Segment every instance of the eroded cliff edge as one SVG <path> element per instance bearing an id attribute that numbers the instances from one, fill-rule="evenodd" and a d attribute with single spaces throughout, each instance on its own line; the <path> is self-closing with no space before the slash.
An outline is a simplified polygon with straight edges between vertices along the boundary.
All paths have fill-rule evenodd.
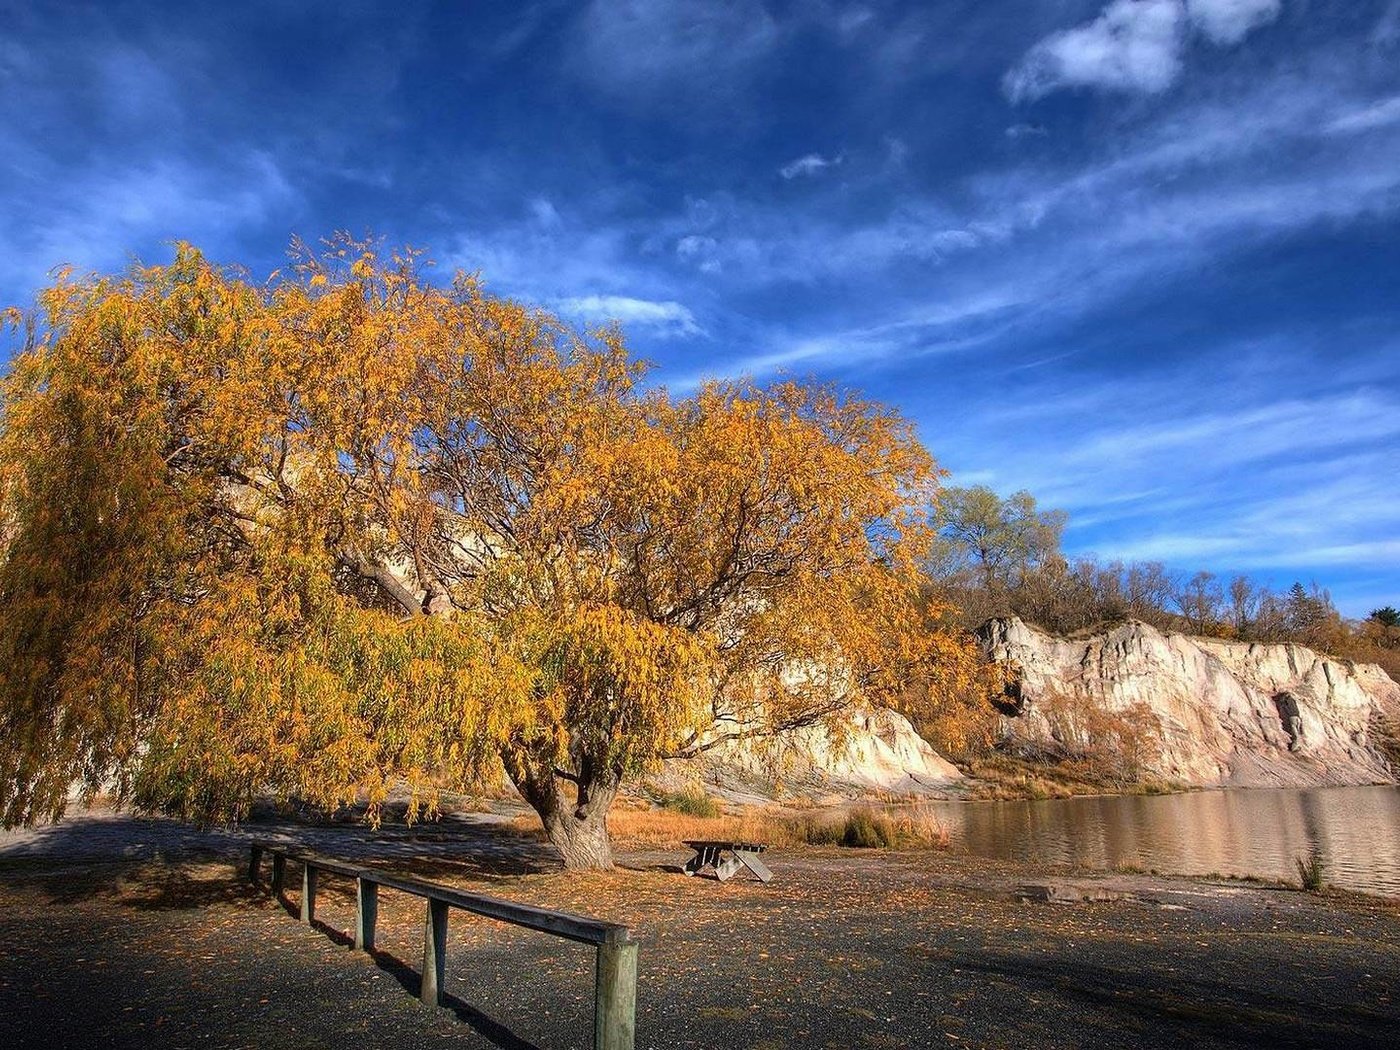
<path id="1" fill-rule="evenodd" d="M 1000 724 L 1003 748 L 1027 752 L 1067 752 L 1089 747 L 1128 749 L 1142 777 L 1195 786 L 1297 786 L 1396 783 L 1396 770 L 1386 756 L 1385 738 L 1400 722 L 1400 687 L 1378 667 L 1329 658 L 1295 644 L 1258 644 L 1163 633 L 1137 620 L 1074 638 L 1057 638 L 1015 618 L 992 620 L 979 632 L 988 656 L 1008 667 L 1011 678 Z"/>

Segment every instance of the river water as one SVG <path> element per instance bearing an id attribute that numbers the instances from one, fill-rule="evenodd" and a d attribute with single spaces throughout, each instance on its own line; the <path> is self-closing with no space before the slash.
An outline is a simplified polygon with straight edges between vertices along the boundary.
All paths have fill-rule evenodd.
<path id="1" fill-rule="evenodd" d="M 1400 787 L 1348 787 L 1293 790 L 1255 789 L 1215 790 L 1172 795 L 1091 797 L 1058 800 L 928 804 L 949 827 L 952 849 L 982 856 L 1039 863 L 1060 863 L 1104 871 L 1127 866 L 1173 874 L 1221 874 L 1298 881 L 1297 858 L 1321 858 L 1327 884 L 1400 898 Z"/>

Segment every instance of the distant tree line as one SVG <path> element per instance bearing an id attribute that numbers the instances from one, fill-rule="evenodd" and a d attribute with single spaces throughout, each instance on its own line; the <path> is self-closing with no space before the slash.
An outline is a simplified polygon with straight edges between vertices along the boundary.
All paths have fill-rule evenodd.
<path id="1" fill-rule="evenodd" d="M 959 610 L 965 626 L 975 627 L 994 617 L 1014 615 L 1056 634 L 1069 634 L 1103 624 L 1138 619 L 1162 630 L 1263 643 L 1294 642 L 1337 657 L 1381 664 L 1393 677 L 1400 677 L 1400 612 L 1388 606 L 1357 622 L 1342 617 L 1325 589 L 1297 582 L 1281 594 L 1241 574 L 1225 578 L 1209 572 L 1175 573 L 1160 562 L 1102 561 L 1092 557 L 1067 558 L 1060 547 L 1067 516 L 1063 510 L 1041 510 L 1032 495 L 1023 491 L 1004 498 L 985 486 L 944 489 L 932 520 L 938 533 L 929 567 L 933 590 Z"/>

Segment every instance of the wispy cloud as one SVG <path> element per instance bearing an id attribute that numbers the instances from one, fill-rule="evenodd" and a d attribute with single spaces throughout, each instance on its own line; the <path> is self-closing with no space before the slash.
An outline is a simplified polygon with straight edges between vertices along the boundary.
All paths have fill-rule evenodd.
<path id="1" fill-rule="evenodd" d="M 1223 98 L 1208 97 L 1178 108 L 1170 120 L 1121 135 L 1074 168 L 1055 160 L 974 175 L 962 207 L 905 197 L 895 212 L 875 221 L 850 223 L 820 213 L 795 223 L 788 214 L 729 201 L 706 209 L 703 231 L 682 227 L 674 243 L 681 259 L 744 282 L 819 280 L 928 264 L 921 281 L 944 296 L 960 283 L 1018 284 L 1055 293 L 1063 305 L 1095 301 L 1119 291 L 1128 282 L 1255 239 L 1303 230 L 1315 224 L 1391 213 L 1399 204 L 1400 170 L 1376 151 L 1339 149 L 1324 140 L 1337 113 L 1358 109 L 1338 65 L 1328 60 L 1292 75 L 1263 79 Z M 1242 126 L 1240 111 L 1254 115 Z"/>
<path id="2" fill-rule="evenodd" d="M 1355 133 L 1388 126 L 1400 123 L 1400 94 L 1353 109 L 1336 117 L 1327 124 L 1325 130 L 1335 133 Z"/>
<path id="3" fill-rule="evenodd" d="M 779 173 L 783 179 L 790 180 L 800 177 L 817 175 L 827 169 L 841 163 L 841 157 L 828 158 L 816 153 L 809 153 L 794 160 L 784 165 L 779 169 Z"/>
<path id="4" fill-rule="evenodd" d="M 163 243 L 189 239 L 217 256 L 271 225 L 282 249 L 295 229 L 293 218 L 303 201 L 294 176 L 275 149 L 253 142 L 230 143 L 205 135 L 191 112 L 191 92 L 204 87 L 203 74 L 174 62 L 148 39 L 115 37 L 105 22 L 95 18 L 91 35 L 72 41 L 35 35 L 26 49 L 11 46 L 0 63 L 0 152 L 9 162 L 0 167 L 0 196 L 5 200 L 6 220 L 0 227 L 0 299 L 22 302 L 56 265 L 69 264 L 81 270 L 121 268 L 136 253 L 153 260 L 164 255 Z"/>
<path id="5" fill-rule="evenodd" d="M 1390 0 L 1385 9 L 1373 27 L 1370 36 L 1371 42 L 1377 44 L 1388 45 L 1400 40 L 1400 0 Z"/>
<path id="6" fill-rule="evenodd" d="M 650 106 L 683 91 L 693 103 L 712 98 L 744 77 L 778 39 L 778 25 L 759 0 L 594 0 L 581 15 L 577 71 L 589 82 L 638 106 Z"/>
<path id="7" fill-rule="evenodd" d="M 1003 86 L 1014 101 L 1032 101 L 1062 88 L 1084 87 L 1126 92 L 1159 93 L 1174 85 L 1182 71 L 1186 48 L 1193 31 L 1219 47 L 1237 44 L 1251 31 L 1277 18 L 1281 8 L 1279 0 L 1160 0 L 1114 0 L 1091 22 L 1054 33 L 1039 41 L 1007 75 Z"/>
<path id="8" fill-rule="evenodd" d="M 702 331 L 691 311 L 681 303 L 673 301 L 655 301 L 615 295 L 591 295 L 560 300 L 557 305 L 562 313 L 588 323 L 607 323 L 615 321 L 627 326 L 642 327 L 673 335 L 699 335 Z"/>
<path id="9" fill-rule="evenodd" d="M 471 228 L 454 216 L 442 216 L 438 228 L 426 237 L 430 242 L 446 242 L 448 247 L 441 259 L 448 267 L 481 274 L 492 291 L 541 303 L 552 303 L 584 293 L 595 296 L 621 295 L 644 284 L 657 284 L 656 278 L 645 275 L 630 250 L 628 231 L 620 226 L 585 222 L 539 207 L 537 198 L 526 220 L 497 220 Z"/>
<path id="10" fill-rule="evenodd" d="M 1008 75 L 1004 85 L 1014 101 L 1034 100 L 1062 87 L 1090 87 L 1158 93 L 1173 84 L 1180 72 L 1183 30 L 1183 10 L 1178 0 L 1114 0 L 1093 22 L 1053 34 L 1037 43 Z"/>
<path id="11" fill-rule="evenodd" d="M 96 173 L 69 185 L 57 197 L 33 187 L 12 194 L 11 200 L 23 204 L 24 220 L 0 230 L 0 290 L 38 287 L 49 269 L 63 263 L 82 269 L 121 267 L 135 247 L 187 238 L 214 252 L 227 251 L 230 239 L 296 206 L 297 193 L 275 160 L 266 154 L 253 154 L 213 169 L 186 159 L 171 158 Z"/>
<path id="12" fill-rule="evenodd" d="M 1035 123 L 1017 123 L 1007 127 L 1004 133 L 1007 138 L 1014 140 L 1048 136 L 1048 130 L 1044 125 Z"/>
<path id="13" fill-rule="evenodd" d="M 1183 416 L 1176 414 L 1136 425 L 1116 425 L 1068 452 L 1069 462 L 1106 468 L 1134 469 L 1149 472 L 1149 464 L 1182 456 L 1200 456 L 1208 452 L 1212 469 L 1222 470 L 1238 463 L 1252 463 L 1262 459 L 1293 456 L 1305 448 L 1315 454 L 1330 447 L 1354 445 L 1400 435 L 1400 418 L 1395 417 L 1396 402 L 1364 391 L 1322 398 L 1282 400 L 1251 408 L 1238 407 Z"/>
<path id="14" fill-rule="evenodd" d="M 1212 565 L 1215 572 L 1226 573 L 1297 569 L 1300 565 L 1315 569 L 1368 563 L 1381 565 L 1400 561 L 1400 540 L 1366 540 L 1348 543 L 1328 543 L 1325 537 L 1313 537 L 1315 542 L 1300 542 L 1294 534 L 1275 535 L 1253 529 L 1232 531 L 1222 535 L 1202 534 L 1197 531 L 1161 534 L 1112 546 L 1098 552 L 1102 556 L 1126 561 L 1161 561 L 1183 566 Z"/>
<path id="15" fill-rule="evenodd" d="M 674 391 L 690 390 L 706 379 L 744 376 L 763 380 L 781 372 L 849 369 L 892 357 L 906 360 L 965 350 L 985 344 L 1003 333 L 1005 314 L 1026 303 L 1014 291 L 982 291 L 964 300 L 921 309 L 897 320 L 815 336 L 795 336 L 786 332 L 768 334 L 752 352 L 714 362 L 702 370 L 682 375 L 663 376 Z"/>
<path id="16" fill-rule="evenodd" d="M 704 233 L 685 234 L 674 241 L 676 258 L 726 286 L 785 287 L 803 281 L 823 290 L 858 281 L 874 295 L 871 311 L 851 309 L 834 329 L 821 315 L 786 323 L 679 377 L 680 385 L 714 374 L 766 374 L 789 369 L 853 370 L 940 354 L 971 352 L 1000 340 L 1001 352 L 1017 357 L 1018 348 L 1001 336 L 1037 325 L 1061 325 L 1104 308 L 1138 288 L 1191 273 L 1210 260 L 1325 223 L 1354 222 L 1400 210 L 1400 171 L 1376 154 L 1316 150 L 1321 115 L 1333 104 L 1325 99 L 1277 97 L 1278 122 L 1250 135 L 1232 135 L 1234 119 L 1226 106 L 1178 116 L 1171 133 L 1146 132 L 1078 171 L 1023 169 L 1013 177 L 975 182 L 974 210 L 962 213 L 906 202 L 900 214 L 873 225 L 845 225 L 811 213 L 799 225 L 780 212 L 732 203 L 708 215 Z M 1259 158 L 1302 149 L 1310 163 L 1259 172 Z M 888 290 L 907 283 L 925 303 L 893 305 Z M 1061 361 L 1073 347 L 1027 359 Z"/>
<path id="17" fill-rule="evenodd" d="M 1237 44 L 1252 31 L 1277 19 L 1282 9 L 1281 0 L 1185 0 L 1188 19 L 1213 43 L 1223 46 Z"/>

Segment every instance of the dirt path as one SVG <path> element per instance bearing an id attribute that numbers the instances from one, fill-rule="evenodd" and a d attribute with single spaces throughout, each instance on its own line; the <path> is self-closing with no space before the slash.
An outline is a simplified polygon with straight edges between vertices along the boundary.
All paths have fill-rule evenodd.
<path id="1" fill-rule="evenodd" d="M 420 829 L 307 828 L 281 824 L 207 835 L 170 822 L 97 815 L 39 831 L 0 836 L 0 1047 L 582 1047 L 591 1031 L 591 952 L 583 947 L 454 913 L 449 938 L 449 1009 L 429 1011 L 414 1000 L 421 947 L 421 902 L 386 893 L 381 906 L 381 952 L 371 959 L 344 946 L 353 911 L 348 885 L 327 882 L 315 930 L 298 925 L 284 905 L 235 876 L 247 837 L 285 836 L 336 854 L 628 923 L 643 937 L 638 1015 L 639 1047 L 1158 1047 L 1390 1047 L 1400 1031 L 1400 909 L 1386 902 L 1169 879 L 1053 875 L 947 855 L 785 851 L 773 858 L 774 883 L 685 879 L 670 870 L 680 852 L 625 853 L 626 871 L 580 878 L 561 875 L 544 847 L 468 817 Z M 1113 898 L 1056 905 L 1017 899 L 1027 882 L 1072 898 Z"/>

